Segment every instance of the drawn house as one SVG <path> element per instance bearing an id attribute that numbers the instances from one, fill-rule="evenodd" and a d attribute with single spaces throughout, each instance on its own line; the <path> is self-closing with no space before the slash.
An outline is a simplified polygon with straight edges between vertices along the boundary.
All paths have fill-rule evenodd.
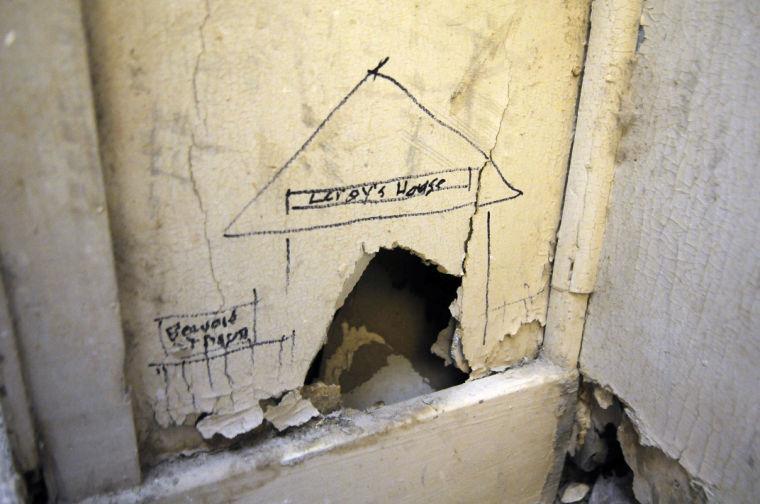
<path id="1" fill-rule="evenodd" d="M 490 157 L 461 131 L 438 118 L 394 78 L 379 71 L 388 58 L 369 71 L 325 118 L 307 140 L 242 209 L 225 229 L 224 237 L 235 238 L 263 235 L 289 235 L 374 221 L 405 219 L 471 209 L 476 203 L 479 184 L 489 185 L 489 198 L 477 202 L 478 207 L 498 204 L 520 196 L 522 192 L 510 184 Z"/>

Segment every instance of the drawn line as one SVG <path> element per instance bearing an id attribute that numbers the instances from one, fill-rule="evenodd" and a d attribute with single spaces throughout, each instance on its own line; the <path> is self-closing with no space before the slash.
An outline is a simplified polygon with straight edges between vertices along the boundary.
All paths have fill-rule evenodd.
<path id="1" fill-rule="evenodd" d="M 159 340 L 164 353 L 165 357 L 168 357 L 168 351 L 165 343 L 163 337 L 162 324 L 162 320 L 157 320 L 158 324 L 157 328 L 158 332 Z"/>
<path id="2" fill-rule="evenodd" d="M 487 333 L 489 314 L 489 289 L 490 281 L 491 259 L 491 229 L 490 225 L 491 219 L 491 214 L 489 210 L 486 216 L 486 240 L 487 244 L 486 273 L 485 302 L 485 319 L 483 335 L 483 346 L 485 346 Z"/>
<path id="3" fill-rule="evenodd" d="M 352 95 L 366 82 L 370 75 L 368 72 L 349 92 L 328 114 L 322 122 L 317 127 L 302 145 L 286 162 L 283 166 L 278 169 L 272 177 L 238 213 L 230 223 L 224 230 L 224 236 L 227 236 L 227 232 L 237 221 L 242 215 L 258 198 L 261 194 L 269 188 L 290 165 L 308 146 L 325 125 L 340 108 L 342 108 Z"/>
<path id="4" fill-rule="evenodd" d="M 180 366 L 184 363 L 187 364 L 191 364 L 203 362 L 208 362 L 220 358 L 245 350 L 250 349 L 246 345 L 245 347 L 237 348 L 221 354 L 197 359 L 187 359 L 175 362 L 152 362 L 147 365 L 150 367 L 156 367 L 160 368 L 166 366 Z M 253 344 L 253 346 L 262 346 L 276 344 L 281 344 L 282 342 L 290 340 L 293 336 L 283 336 L 280 338 L 258 342 Z"/>
<path id="5" fill-rule="evenodd" d="M 253 338 L 254 344 L 258 342 L 257 337 L 257 308 L 259 301 L 258 295 L 257 293 L 257 289 L 254 288 L 253 291 L 254 296 L 253 307 L 254 308 L 253 313 Z"/>
<path id="6" fill-rule="evenodd" d="M 220 313 L 234 310 L 242 307 L 254 305 L 253 301 L 246 303 L 235 305 L 229 308 L 225 308 L 218 310 L 206 312 L 199 312 L 197 313 L 185 314 L 167 315 L 154 318 L 154 321 L 157 322 L 171 318 L 190 318 L 202 316 L 206 316 L 215 315 Z"/>
<path id="7" fill-rule="evenodd" d="M 233 234 L 225 234 L 224 237 L 229 238 L 238 238 L 259 235 L 278 235 L 341 227 L 367 221 L 380 220 L 386 220 L 410 217 L 415 217 L 432 215 L 453 212 L 471 206 L 475 206 L 475 202 L 470 202 L 438 210 L 417 212 L 413 212 L 389 215 L 365 217 L 336 223 L 315 225 L 297 228 L 267 230 Z M 522 194 L 515 194 L 515 195 L 486 203 L 477 205 L 478 208 L 495 204 L 514 199 Z"/>
<path id="8" fill-rule="evenodd" d="M 380 181 L 373 181 L 337 187 L 299 190 L 294 190 L 288 189 L 287 194 L 291 195 L 298 194 L 310 194 L 324 192 L 344 191 L 349 189 L 360 188 L 373 185 L 382 185 L 415 178 L 420 178 L 449 173 L 468 172 L 473 168 L 458 168 L 441 170 L 419 174 L 402 176 Z"/>
<path id="9" fill-rule="evenodd" d="M 225 234 L 224 236 L 228 238 L 234 238 L 258 235 L 273 235 L 302 232 L 323 229 L 334 228 L 372 220 L 383 220 L 431 215 L 450 212 L 475 205 L 474 201 L 439 210 L 411 213 L 406 213 L 391 215 L 364 217 L 336 223 L 316 225 L 298 228 L 255 231 L 237 234 Z"/>
<path id="10" fill-rule="evenodd" d="M 385 79 L 394 84 L 410 98 L 419 108 L 440 125 L 456 134 L 483 155 L 485 159 L 490 161 L 493 165 L 503 182 L 511 189 L 521 195 L 524 193 L 515 187 L 507 181 L 500 169 L 492 158 L 481 149 L 471 140 L 459 130 L 442 121 L 436 116 L 426 107 L 418 101 L 416 97 L 404 86 L 394 78 L 385 74 L 377 72 L 377 76 Z"/>
<path id="11" fill-rule="evenodd" d="M 289 286 L 290 270 L 290 256 L 291 258 L 290 249 L 290 238 L 286 238 L 285 242 L 286 244 L 286 276 L 285 289 L 286 294 Z M 298 209 L 296 206 L 294 209 Z"/>

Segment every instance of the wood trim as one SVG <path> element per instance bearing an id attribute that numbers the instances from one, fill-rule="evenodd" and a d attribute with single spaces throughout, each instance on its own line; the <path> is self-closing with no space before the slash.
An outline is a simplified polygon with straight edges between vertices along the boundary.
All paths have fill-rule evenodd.
<path id="1" fill-rule="evenodd" d="M 542 361 L 537 361 L 526 366 L 365 413 L 348 411 L 326 419 L 322 424 L 304 426 L 287 435 L 241 451 L 199 455 L 192 459 L 167 462 L 150 472 L 141 488 L 101 497 L 104 502 L 141 502 L 147 500 L 178 502 L 189 499 L 207 502 L 226 502 L 232 500 L 251 502 L 274 502 L 286 499 L 291 502 L 494 502 L 531 503 L 543 501 L 556 493 L 562 458 L 555 448 L 566 446 L 571 430 L 578 373 Z"/>
<path id="2" fill-rule="evenodd" d="M 3 180 L 0 184 L 0 237 L 3 279 L 18 340 L 22 367 L 35 421 L 46 479 L 53 497 L 72 501 L 89 494 L 133 484 L 140 479 L 131 406 L 124 384 L 124 349 L 114 268 L 97 140 L 83 26 L 79 1 L 46 1 L 0 4 L 0 33 L 4 34 L 4 45 L 0 53 L 0 95 L 4 100 L 0 112 L 0 164 L 3 168 Z"/>
<path id="3" fill-rule="evenodd" d="M 622 97 L 627 91 L 630 81 L 630 68 L 635 55 L 642 0 L 595 0 L 592 5 L 590 34 L 582 84 L 573 146 L 552 275 L 548 315 L 543 349 L 547 357 L 562 365 L 576 367 L 579 354 L 588 297 L 594 288 L 607 214 L 607 205 L 612 184 L 616 152 L 621 130 L 618 118 Z"/>

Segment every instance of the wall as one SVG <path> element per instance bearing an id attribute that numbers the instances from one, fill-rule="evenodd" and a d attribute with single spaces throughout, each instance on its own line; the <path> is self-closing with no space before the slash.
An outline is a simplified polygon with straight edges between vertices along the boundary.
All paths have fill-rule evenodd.
<path id="1" fill-rule="evenodd" d="M 129 382 L 133 386 L 139 435 L 145 455 L 201 445 L 195 422 L 206 438 L 220 432 L 228 438 L 262 423 L 261 402 L 299 387 L 325 336 L 332 317 L 371 258 L 381 248 L 403 247 L 462 280 L 462 294 L 452 308 L 462 350 L 475 377 L 536 356 L 546 316 L 550 263 L 564 185 L 587 24 L 588 2 L 555 2 L 550 6 L 528 1 L 443 3 L 398 1 L 385 5 L 321 2 L 298 5 L 239 2 L 88 2 L 85 11 L 99 114 L 99 128 L 127 345 Z M 423 174 L 446 172 L 447 190 L 386 204 L 378 188 L 423 182 Z M 223 344 L 199 334 L 194 330 L 217 318 L 236 328 Z M 328 200 L 355 189 L 369 191 L 362 203 Z M 175 323 L 188 334 L 171 333 Z"/>
<path id="2" fill-rule="evenodd" d="M 627 406 L 643 444 L 656 446 L 681 464 L 715 502 L 753 502 L 758 494 L 760 442 L 757 432 L 760 410 L 756 389 L 760 379 L 760 296 L 760 263 L 757 250 L 760 209 L 757 179 L 759 87 L 760 72 L 755 54 L 760 24 L 755 2 L 699 2 L 650 0 L 645 2 L 639 48 L 630 95 L 620 118 L 623 129 L 598 282 L 590 303 L 580 360 L 582 373 L 615 392 Z"/>
<path id="3" fill-rule="evenodd" d="M 51 496 L 72 501 L 92 491 L 114 489 L 140 480 L 131 407 L 124 381 L 124 351 L 115 273 L 98 148 L 84 34 L 79 2 L 0 3 L 0 96 L 4 97 L 0 113 L 0 164 L 0 262 L 10 316 L 0 318 L 0 331 L 4 338 L 15 336 L 35 422 L 36 438 Z M 6 419 L 14 440 L 30 427 L 14 425 L 28 420 L 16 407 Z M 11 394 L 16 405 L 23 392 L 20 379 L 6 382 L 17 387 Z M 23 469 L 28 469 L 30 454 L 27 449 L 18 455 Z M 3 351 L 10 359 L 12 350 L 8 342 L 3 342 Z M 7 381 L 13 366 L 2 370 Z"/>

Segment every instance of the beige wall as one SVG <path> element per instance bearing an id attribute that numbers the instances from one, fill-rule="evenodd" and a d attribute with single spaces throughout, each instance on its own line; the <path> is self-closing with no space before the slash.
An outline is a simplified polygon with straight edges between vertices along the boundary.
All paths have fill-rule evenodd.
<path id="1" fill-rule="evenodd" d="M 598 282 L 590 303 L 581 355 L 581 372 L 615 392 L 626 403 L 643 443 L 658 446 L 705 486 L 715 502 L 751 502 L 757 500 L 760 448 L 757 426 L 760 416 L 757 386 L 760 381 L 760 318 L 758 241 L 760 209 L 757 183 L 759 84 L 760 75 L 756 55 L 760 27 L 755 2 L 700 2 L 650 0 L 644 3 L 642 41 L 633 74 L 631 97 L 620 118 L 623 129 Z"/>
<path id="2" fill-rule="evenodd" d="M 87 2 L 86 21 L 90 34 L 100 133 L 128 351 L 128 374 L 134 393 L 139 431 L 147 453 L 171 448 L 166 427 L 185 425 L 189 435 L 200 412 L 213 413 L 203 423 L 210 433 L 223 423 L 227 433 L 251 429 L 262 421 L 259 401 L 298 387 L 326 335 L 329 322 L 374 252 L 381 247 L 404 246 L 464 280 L 461 297 L 455 307 L 464 353 L 476 377 L 535 356 L 546 317 L 550 263 L 564 185 L 588 14 L 588 2 L 418 2 L 379 3 L 315 2 L 298 4 L 233 2 Z M 418 216 L 300 232 L 290 230 L 367 218 L 368 207 L 358 205 L 326 209 L 321 214 L 288 212 L 287 189 L 343 186 L 451 169 L 473 169 L 462 193 L 452 191 L 391 206 L 372 206 L 384 215 L 409 212 Z M 204 358 L 185 364 L 193 344 L 160 346 L 163 323 L 202 324 L 209 311 L 232 318 L 232 307 L 242 305 L 236 315 L 253 318 L 254 288 L 258 341 L 284 341 Z M 367 77 L 367 70 L 389 55 L 383 70 L 415 98 L 386 78 Z M 515 195 L 503 204 L 482 205 Z"/>

